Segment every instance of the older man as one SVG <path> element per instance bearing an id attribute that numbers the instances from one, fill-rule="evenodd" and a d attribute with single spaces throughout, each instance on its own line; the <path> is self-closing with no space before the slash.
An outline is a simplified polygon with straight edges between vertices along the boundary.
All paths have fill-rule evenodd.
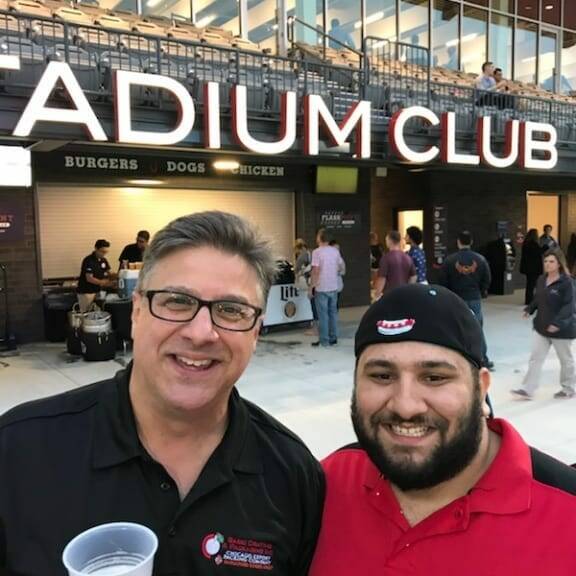
<path id="1" fill-rule="evenodd" d="M 516 430 L 505 420 L 486 419 L 484 406 L 491 379 L 490 371 L 482 367 L 482 338 L 480 326 L 464 302 L 443 287 L 414 285 L 393 289 L 367 311 L 356 334 L 355 352 L 357 358 L 351 416 L 359 442 L 334 453 L 323 462 L 327 477 L 327 495 L 322 529 L 310 576 L 349 576 L 354 573 L 364 576 L 480 576 L 541 575 L 570 576 L 576 573 L 574 534 L 576 526 L 576 471 L 527 446 Z"/>
<path id="2" fill-rule="evenodd" d="M 322 470 L 299 439 L 258 407 L 242 399 L 235 388 L 254 351 L 266 297 L 274 272 L 273 257 L 268 247 L 243 220 L 229 214 L 210 212 L 178 218 L 157 234 L 148 249 L 133 302 L 134 363 L 113 378 L 54 397 L 18 407 L 0 418 L 0 573 L 28 576 L 62 576 L 66 573 L 59 559 L 65 544 L 77 534 L 95 525 L 113 521 L 131 521 L 147 525 L 158 535 L 160 543 L 154 567 L 154 576 L 225 575 L 268 573 L 288 576 L 307 573 L 319 529 L 324 489 Z"/>

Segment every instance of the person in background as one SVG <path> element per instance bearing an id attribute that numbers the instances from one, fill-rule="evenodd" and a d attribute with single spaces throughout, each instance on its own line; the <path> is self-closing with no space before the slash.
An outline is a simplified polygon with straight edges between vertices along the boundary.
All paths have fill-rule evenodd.
<path id="1" fill-rule="evenodd" d="M 119 258 L 120 268 L 127 268 L 130 263 L 142 262 L 143 260 L 145 250 L 147 249 L 150 238 L 150 233 L 144 229 L 138 232 L 135 243 L 131 244 L 125 246 Z"/>
<path id="2" fill-rule="evenodd" d="M 344 50 L 346 46 L 355 50 L 355 43 L 350 33 L 345 30 L 338 18 L 333 18 L 331 21 L 331 27 L 328 33 L 331 38 L 329 40 L 329 47 L 336 50 Z"/>
<path id="3" fill-rule="evenodd" d="M 318 336 L 317 322 L 318 318 L 316 307 L 313 294 L 310 290 L 311 279 L 312 259 L 311 253 L 305 241 L 301 237 L 295 241 L 295 264 L 294 268 L 296 287 L 300 290 L 306 291 L 309 295 L 313 317 L 311 328 L 304 333 L 307 335 Z"/>
<path id="4" fill-rule="evenodd" d="M 339 275 L 345 265 L 339 251 L 335 247 L 330 246 L 326 229 L 320 229 L 317 235 L 317 241 L 318 247 L 312 252 L 312 268 L 311 287 L 314 293 L 318 316 L 319 334 L 319 340 L 311 345 L 325 347 L 337 344 L 338 340 L 338 312 L 337 305 L 339 281 Z"/>
<path id="5" fill-rule="evenodd" d="M 481 326 L 483 326 L 482 299 L 486 297 L 491 283 L 491 273 L 489 265 L 484 257 L 471 249 L 473 239 L 470 231 L 461 231 L 458 236 L 457 241 L 458 251 L 448 256 L 445 260 L 439 272 L 438 283 L 448 288 L 462 298 L 476 317 Z M 488 358 L 486 343 L 484 339 L 484 365 L 491 370 L 494 365 Z"/>
<path id="6" fill-rule="evenodd" d="M 110 273 L 110 265 L 106 257 L 109 250 L 110 244 L 106 239 L 98 239 L 94 246 L 94 251 L 83 259 L 77 289 L 77 295 L 80 311 L 82 313 L 89 310 L 97 295 L 102 290 L 104 290 L 112 285 L 112 279 Z"/>
<path id="7" fill-rule="evenodd" d="M 509 82 L 503 77 L 503 72 L 501 68 L 495 68 L 494 73 L 494 79 L 496 83 L 495 91 L 499 93 L 499 96 L 495 96 L 496 100 L 496 104 L 499 109 L 514 109 L 514 97 L 509 94 L 510 90 Z"/>
<path id="8" fill-rule="evenodd" d="M 576 233 L 572 233 L 571 236 L 570 242 L 568 246 L 566 256 L 569 273 L 574 276 L 575 269 L 576 263 Z"/>
<path id="9" fill-rule="evenodd" d="M 343 278 L 346 273 L 346 266 L 345 261 L 342 257 L 342 265 L 338 272 L 338 290 L 337 307 L 339 310 L 340 304 L 341 294 L 344 288 L 344 282 Z M 332 246 L 338 250 L 341 256 L 342 256 L 340 246 L 338 242 L 334 239 L 329 241 L 329 245 Z"/>
<path id="10" fill-rule="evenodd" d="M 482 63 L 482 74 L 477 78 L 475 82 L 475 86 L 477 90 L 486 91 L 495 91 L 496 87 L 496 81 L 494 77 L 494 64 L 489 61 Z"/>
<path id="11" fill-rule="evenodd" d="M 397 231 L 390 231 L 386 237 L 386 244 L 388 251 L 381 258 L 375 289 L 375 299 L 380 298 L 384 292 L 405 284 L 416 282 L 417 274 L 413 260 L 402 250 L 401 243 L 401 234 Z"/>
<path id="12" fill-rule="evenodd" d="M 372 287 L 374 286 L 376 279 L 379 267 L 380 261 L 382 257 L 384 252 L 384 246 L 380 243 L 378 234 L 376 232 L 372 231 L 369 236 L 370 240 L 370 258 L 371 280 Z"/>
<path id="13" fill-rule="evenodd" d="M 538 280 L 534 298 L 531 304 L 525 308 L 524 314 L 526 318 L 537 312 L 533 322 L 534 333 L 532 350 L 527 372 L 524 378 L 521 388 L 511 391 L 514 396 L 524 399 L 531 399 L 538 386 L 544 362 L 551 346 L 555 350 L 561 365 L 560 378 L 561 390 L 554 394 L 555 399 L 568 399 L 574 397 L 576 389 L 576 377 L 574 360 L 571 347 L 576 337 L 576 301 L 574 295 L 574 282 L 569 272 L 563 252 L 557 247 L 546 252 L 544 256 L 544 273 Z"/>
<path id="14" fill-rule="evenodd" d="M 542 251 L 545 252 L 551 249 L 559 247 L 559 245 L 555 238 L 552 235 L 553 226 L 549 224 L 543 226 L 543 233 L 540 237 L 539 241 Z"/>
<path id="15" fill-rule="evenodd" d="M 415 226 L 407 227 L 405 241 L 410 247 L 408 254 L 413 260 L 416 269 L 417 283 L 427 283 L 427 272 L 426 257 L 424 251 L 421 247 L 423 236 L 421 229 Z"/>
<path id="16" fill-rule="evenodd" d="M 520 272 L 526 276 L 525 301 L 526 306 L 531 305 L 537 280 L 543 271 L 542 252 L 539 242 L 538 236 L 538 232 L 536 228 L 532 228 L 527 233 L 522 245 L 522 251 L 520 265 Z"/>
<path id="17" fill-rule="evenodd" d="M 358 441 L 336 450 L 322 462 L 326 474 L 327 490 L 321 531 L 309 576 L 529 576 L 575 576 L 574 533 L 576 529 L 576 470 L 529 446 L 507 420 L 486 417 L 485 404 L 492 376 L 483 366 L 482 330 L 462 300 L 441 286 L 405 285 L 383 295 L 364 315 L 356 333 L 354 350 L 356 359 L 351 406 L 352 423 Z"/>

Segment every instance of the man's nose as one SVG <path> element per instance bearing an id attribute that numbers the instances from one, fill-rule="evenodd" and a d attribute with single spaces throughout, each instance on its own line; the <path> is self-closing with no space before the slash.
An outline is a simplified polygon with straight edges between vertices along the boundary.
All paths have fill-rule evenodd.
<path id="1" fill-rule="evenodd" d="M 428 407 L 424 399 L 422 387 L 410 377 L 404 377 L 394 385 L 392 395 L 386 407 L 405 420 L 410 420 L 427 412 Z"/>
<path id="2" fill-rule="evenodd" d="M 198 311 L 195 317 L 188 322 L 182 324 L 180 331 L 181 335 L 197 344 L 217 341 L 220 337 L 212 321 L 210 310 L 207 306 L 203 306 Z"/>

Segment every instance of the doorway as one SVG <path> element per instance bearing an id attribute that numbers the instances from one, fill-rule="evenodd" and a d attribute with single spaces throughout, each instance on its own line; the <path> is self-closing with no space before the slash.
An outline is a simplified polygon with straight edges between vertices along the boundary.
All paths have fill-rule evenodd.
<path id="1" fill-rule="evenodd" d="M 540 236 L 543 232 L 543 226 L 550 224 L 553 228 L 552 234 L 558 241 L 560 234 L 559 226 L 560 216 L 560 196 L 551 194 L 543 194 L 535 192 L 527 192 L 527 229 L 536 228 Z"/>
<path id="2" fill-rule="evenodd" d="M 398 210 L 397 215 L 397 228 L 404 240 L 407 228 L 415 226 L 424 232 L 424 210 Z M 405 247 L 409 249 L 409 246 Z"/>

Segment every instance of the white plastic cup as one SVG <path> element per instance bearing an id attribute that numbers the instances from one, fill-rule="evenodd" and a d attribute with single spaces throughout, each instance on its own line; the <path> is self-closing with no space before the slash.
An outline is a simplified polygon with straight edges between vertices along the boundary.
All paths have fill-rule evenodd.
<path id="1" fill-rule="evenodd" d="M 64 550 L 62 560 L 70 576 L 152 576 L 154 556 L 158 547 L 158 540 L 154 532 L 144 526 L 133 523 L 109 523 L 92 528 L 80 534 L 70 541 Z"/>

